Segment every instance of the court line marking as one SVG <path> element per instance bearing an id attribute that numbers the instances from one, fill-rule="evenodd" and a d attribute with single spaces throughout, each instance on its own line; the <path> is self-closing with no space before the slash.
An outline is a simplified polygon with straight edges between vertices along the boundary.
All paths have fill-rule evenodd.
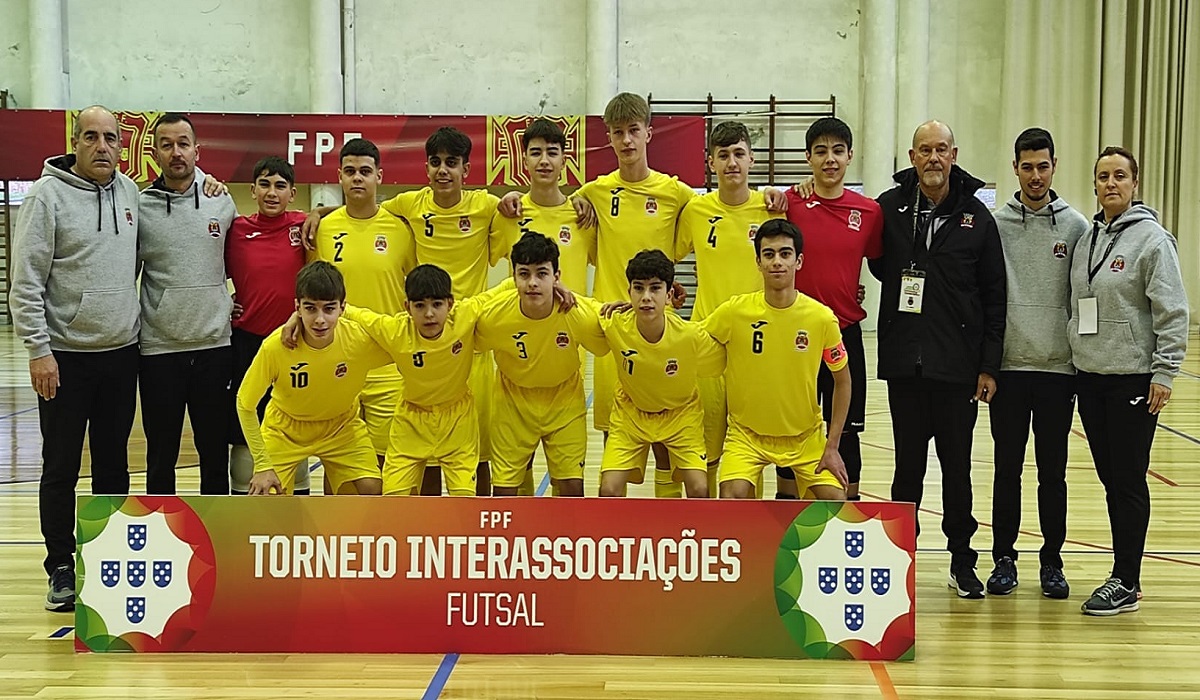
<path id="1" fill-rule="evenodd" d="M 74 630 L 74 626 L 63 626 L 49 635 L 48 638 L 57 639 L 61 639 Z"/>
<path id="2" fill-rule="evenodd" d="M 899 700 L 899 696 L 884 663 L 880 662 L 871 662 L 870 666 L 876 682 L 881 692 L 882 696 L 885 700 Z"/>
<path id="3" fill-rule="evenodd" d="M 1180 484 L 1160 474 L 1152 469 L 1148 469 L 1148 474 L 1168 486 L 1179 488 Z M 1172 433 L 1189 440 L 1200 445 L 1200 441 L 1188 435 L 1160 423 L 1158 427 L 1162 428 Z M 1087 438 L 1084 433 L 1072 427 L 1071 433 L 1087 442 Z"/>
<path id="4" fill-rule="evenodd" d="M 27 413 L 37 410 L 38 406 L 34 406 L 29 408 L 24 409 L 2 416 L 0 416 L 0 420 L 8 419 L 15 416 Z"/>
<path id="5" fill-rule="evenodd" d="M 455 653 L 451 653 L 444 656 L 429 684 L 425 692 L 422 696 L 422 700 L 434 700 L 440 696 L 459 658 L 459 654 Z"/>

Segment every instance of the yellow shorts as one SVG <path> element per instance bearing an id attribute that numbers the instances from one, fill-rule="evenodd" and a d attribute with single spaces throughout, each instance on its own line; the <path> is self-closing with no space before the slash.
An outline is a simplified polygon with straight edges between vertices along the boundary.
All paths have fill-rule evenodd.
<path id="1" fill-rule="evenodd" d="M 610 432 L 605 448 L 600 472 L 635 470 L 637 475 L 630 481 L 640 484 L 644 482 L 648 452 L 652 443 L 662 443 L 670 455 L 671 479 L 676 482 L 682 481 L 681 469 L 707 471 L 707 461 L 704 449 L 703 410 L 698 395 L 694 395 L 688 403 L 676 408 L 654 413 L 642 411 L 636 407 L 624 392 L 617 391 L 610 419 Z"/>
<path id="2" fill-rule="evenodd" d="M 491 424 L 491 401 L 486 399 L 494 393 L 496 370 L 492 352 L 475 353 L 469 380 L 469 387 L 472 394 L 482 399 L 475 402 L 475 409 L 477 413 L 478 435 L 478 461 L 483 462 L 490 461 L 492 452 L 490 436 Z"/>
<path id="3" fill-rule="evenodd" d="M 813 429 L 807 434 L 799 436 L 768 436 L 755 433 L 731 420 L 728 424 L 728 429 L 720 471 L 719 483 L 740 479 L 756 485 L 760 492 L 763 468 L 772 464 L 792 470 L 795 475 L 798 489 L 800 493 L 813 486 L 829 486 L 843 488 L 835 476 L 827 470 L 817 473 L 816 469 L 824 452 L 826 441 L 822 426 Z"/>
<path id="4" fill-rule="evenodd" d="M 617 383 L 615 363 L 609 356 L 595 358 L 593 365 L 593 425 L 596 430 L 606 432 L 610 431 L 610 418 L 614 401 L 614 395 Z"/>
<path id="5" fill-rule="evenodd" d="M 297 420 L 277 409 L 273 403 L 269 402 L 260 431 L 273 468 L 287 493 L 291 493 L 295 478 L 295 471 L 300 460 L 314 456 L 320 459 L 334 492 L 338 493 L 343 485 L 361 478 L 380 478 L 376 455 L 365 424 L 356 411 L 344 417 L 326 421 L 305 421 Z"/>
<path id="6" fill-rule="evenodd" d="M 497 487 L 518 487 L 525 477 L 526 468 L 539 442 L 544 446 L 550 477 L 557 480 L 582 478 L 587 448 L 586 407 L 580 373 L 558 386 L 546 388 L 525 388 L 514 385 L 501 374 L 497 373 L 492 410 L 492 482 Z"/>
<path id="7" fill-rule="evenodd" d="M 720 459 L 723 453 L 724 443 L 727 431 L 727 406 L 724 377 L 698 378 L 698 388 L 704 413 L 703 424 L 706 454 L 709 461 L 714 462 Z"/>
<path id="8" fill-rule="evenodd" d="M 459 399 L 425 408 L 402 400 L 397 406 L 383 472 L 383 494 L 388 495 L 411 495 L 419 491 L 426 465 L 436 465 L 441 467 L 449 493 L 454 496 L 475 496 L 476 469 L 478 460 L 478 422 L 474 398 L 469 390 Z"/>
<path id="9" fill-rule="evenodd" d="M 370 371 L 359 397 L 362 417 L 377 455 L 385 455 L 389 444 L 392 419 L 403 392 L 403 378 L 393 364 Z"/>

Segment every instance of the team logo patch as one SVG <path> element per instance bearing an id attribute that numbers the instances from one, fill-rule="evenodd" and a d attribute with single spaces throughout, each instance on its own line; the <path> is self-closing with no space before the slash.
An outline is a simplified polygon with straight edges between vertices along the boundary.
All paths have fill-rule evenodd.
<path id="1" fill-rule="evenodd" d="M 129 208 L 125 208 L 124 213 L 125 211 L 125 217 L 128 225 L 133 225 L 134 223 L 131 210 Z"/>
<path id="2" fill-rule="evenodd" d="M 469 217 L 465 216 L 461 216 L 458 221 L 458 227 L 461 233 L 468 233 L 471 229 L 471 223 Z"/>
<path id="3" fill-rule="evenodd" d="M 887 594 L 890 589 L 891 577 L 890 569 L 873 567 L 871 570 L 871 589 L 873 593 L 881 596 Z"/>
<path id="4" fill-rule="evenodd" d="M 301 230 L 299 226 L 291 226 L 288 232 L 290 245 L 293 247 L 299 247 L 302 243 L 301 234 Z"/>
<path id="5" fill-rule="evenodd" d="M 835 567 L 818 567 L 818 585 L 821 592 L 828 595 L 832 594 L 837 591 L 838 583 L 838 569 Z"/>
<path id="6" fill-rule="evenodd" d="M 846 531 L 844 534 L 844 549 L 846 554 L 852 558 L 857 558 L 863 554 L 865 547 L 865 533 L 862 531 Z"/>
<path id="7" fill-rule="evenodd" d="M 862 218 L 861 211 L 857 210 L 851 210 L 848 216 L 847 224 L 849 229 L 856 231 L 860 231 L 862 222 Z"/>
<path id="8" fill-rule="evenodd" d="M 852 595 L 856 595 L 862 592 L 864 585 L 865 575 L 863 567 L 846 567 L 844 571 L 846 591 Z"/>
<path id="9" fill-rule="evenodd" d="M 795 349 L 798 351 L 806 351 L 809 345 L 809 338 L 806 330 L 798 330 L 795 339 Z"/>
<path id="10" fill-rule="evenodd" d="M 863 605 L 859 604 L 846 604 L 844 608 L 844 619 L 846 628 L 852 632 L 856 632 L 862 629 L 865 619 L 865 610 Z"/>
<path id="11" fill-rule="evenodd" d="M 656 214 L 658 210 L 658 205 L 656 199 L 652 197 L 647 197 L 645 208 L 646 214 L 652 216 Z"/>
<path id="12" fill-rule="evenodd" d="M 346 363 L 342 362 L 343 363 L 339 363 L 335 369 L 335 375 L 338 379 L 347 375 L 348 368 Z"/>
<path id="13" fill-rule="evenodd" d="M 831 348 L 827 348 L 825 352 L 825 361 L 829 364 L 835 364 L 841 360 L 845 355 L 844 344 L 840 342 L 838 345 Z"/>
<path id="14" fill-rule="evenodd" d="M 374 241 L 374 248 L 375 252 L 382 254 L 387 252 L 388 246 L 388 240 L 386 235 L 382 234 L 377 234 Z"/>
<path id="15" fill-rule="evenodd" d="M 669 376 L 673 376 L 677 373 L 679 369 L 679 365 L 677 359 L 671 358 L 667 360 L 665 367 L 665 373 Z"/>
<path id="16" fill-rule="evenodd" d="M 127 565 L 126 578 L 131 587 L 137 588 L 141 587 L 145 582 L 146 578 L 146 562 L 143 560 L 128 561 Z"/>
<path id="17" fill-rule="evenodd" d="M 1063 259 L 1067 257 L 1067 246 L 1066 241 L 1055 241 L 1053 248 L 1053 256 L 1058 259 Z"/>
<path id="18" fill-rule="evenodd" d="M 104 586 L 110 588 L 116 586 L 120 581 L 120 562 L 113 560 L 105 560 L 101 562 L 101 581 Z"/>
<path id="19" fill-rule="evenodd" d="M 572 237 L 570 227 L 567 225 L 562 225 L 559 231 L 558 238 L 560 245 L 569 245 Z"/>
<path id="20" fill-rule="evenodd" d="M 1125 261 L 1122 255 L 1117 255 L 1113 260 L 1110 266 L 1110 270 L 1113 272 L 1122 272 L 1125 268 Z"/>
<path id="21" fill-rule="evenodd" d="M 167 587 L 171 582 L 172 578 L 173 562 L 169 561 L 154 561 L 152 571 L 153 581 L 156 587 L 161 588 Z"/>
<path id="22" fill-rule="evenodd" d="M 216 238 L 220 238 L 221 234 L 220 223 L 216 218 L 210 218 L 208 225 L 208 232 L 211 237 Z"/>
<path id="23" fill-rule="evenodd" d="M 127 544 L 132 551 L 140 551 L 145 548 L 147 541 L 147 527 L 144 525 L 132 524 L 127 527 Z"/>
<path id="24" fill-rule="evenodd" d="M 570 339 L 568 334 L 564 331 L 559 331 L 555 339 L 555 342 L 558 348 L 562 349 L 567 348 L 570 344 Z"/>
<path id="25" fill-rule="evenodd" d="M 975 215 L 971 213 L 963 213 L 960 224 L 961 228 L 973 228 Z"/>
<path id="26" fill-rule="evenodd" d="M 460 341 L 456 341 L 451 349 L 452 355 L 459 355 L 463 348 L 463 343 Z"/>
<path id="27" fill-rule="evenodd" d="M 757 231 L 759 227 L 759 224 L 751 224 L 748 231 L 748 239 L 751 244 L 753 244 Z"/>

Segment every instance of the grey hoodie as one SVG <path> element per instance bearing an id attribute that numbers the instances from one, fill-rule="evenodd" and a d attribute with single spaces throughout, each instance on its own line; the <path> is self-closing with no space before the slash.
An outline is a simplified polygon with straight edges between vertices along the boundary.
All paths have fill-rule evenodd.
<path id="1" fill-rule="evenodd" d="M 1189 307 L 1181 275 L 1175 238 L 1160 225 L 1155 210 L 1136 202 L 1131 208 L 1106 225 L 1099 214 L 1094 221 L 1092 232 L 1082 238 L 1075 252 L 1072 265 L 1071 319 L 1068 326 L 1074 364 L 1081 371 L 1103 374 L 1152 374 L 1152 383 L 1171 387 L 1186 353 L 1189 317 Z M 1098 334 L 1078 334 L 1079 299 L 1096 296 L 1098 311 Z M 1089 267 L 1099 267 L 1089 283 Z M 1115 236 L 1117 241 L 1105 256 Z"/>
<path id="2" fill-rule="evenodd" d="M 231 196 L 207 197 L 200 191 L 206 175 L 197 167 L 193 184 L 183 194 L 166 189 L 161 177 L 140 194 L 138 261 L 141 267 L 141 355 L 150 355 L 210 349 L 230 345 L 232 300 L 227 290 L 224 260 L 225 237 L 237 212 Z"/>
<path id="3" fill-rule="evenodd" d="M 1067 329 L 1070 306 L 1070 271 L 1073 252 L 1077 243 L 1090 229 L 1089 221 L 1051 190 L 1049 203 L 1036 211 L 1028 208 L 1019 199 L 1019 192 L 992 213 L 997 224 L 1004 253 L 1007 282 L 1006 328 L 1001 369 L 1008 371 L 1038 371 L 1074 375 Z"/>
<path id="4" fill-rule="evenodd" d="M 9 303 L 16 331 L 34 360 L 57 351 L 97 352 L 123 348 L 137 342 L 139 318 L 136 285 L 136 254 L 138 222 L 138 187 L 125 175 L 118 173 L 104 186 L 71 172 L 76 156 L 67 154 L 46 160 L 41 178 L 32 186 L 18 212 L 12 250 L 12 275 Z"/>

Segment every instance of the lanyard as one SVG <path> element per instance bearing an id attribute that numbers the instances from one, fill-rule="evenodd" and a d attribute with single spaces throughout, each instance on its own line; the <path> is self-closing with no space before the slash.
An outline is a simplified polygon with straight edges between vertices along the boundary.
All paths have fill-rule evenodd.
<path id="1" fill-rule="evenodd" d="M 933 224 L 933 211 L 925 212 L 926 216 L 922 217 L 920 210 L 920 205 L 924 199 L 918 186 L 914 200 L 912 219 L 912 252 L 910 264 L 910 268 L 915 269 L 921 235 L 931 238 L 928 233 L 929 229 Z M 928 252 L 928 245 L 925 250 Z"/>
<path id="2" fill-rule="evenodd" d="M 1093 266 L 1093 258 L 1099 231 L 1099 222 L 1094 222 L 1088 258 L 1088 283 L 1090 288 L 1092 282 L 1107 259 L 1112 252 L 1115 245 L 1120 237 L 1123 233 L 1126 227 L 1123 227 L 1116 232 L 1105 250 L 1099 262 Z M 1111 228 L 1113 222 L 1110 222 L 1107 228 Z"/>

